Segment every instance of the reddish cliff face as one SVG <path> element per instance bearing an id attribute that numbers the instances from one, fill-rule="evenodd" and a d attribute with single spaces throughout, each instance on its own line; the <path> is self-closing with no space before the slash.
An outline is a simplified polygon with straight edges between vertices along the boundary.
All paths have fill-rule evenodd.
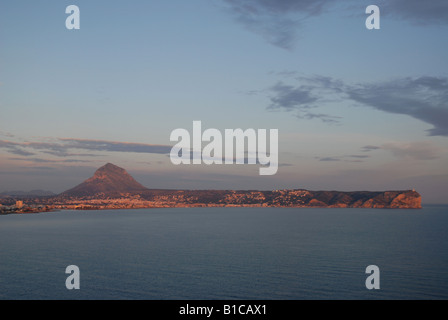
<path id="1" fill-rule="evenodd" d="M 352 208 L 413 208 L 417 209 L 421 208 L 421 195 L 417 192 L 412 190 L 408 190 L 404 191 L 366 192 L 361 191 L 357 192 L 320 191 L 310 191 L 309 199 L 313 199 L 308 202 L 304 201 L 304 205 L 316 206 L 316 199 L 320 202 L 320 207 L 341 208 L 351 207 Z"/>
<path id="2" fill-rule="evenodd" d="M 401 193 L 395 196 L 391 202 L 390 207 L 393 208 L 421 208 L 421 195 L 417 192 L 413 191 L 409 191 L 407 192 Z"/>
<path id="3" fill-rule="evenodd" d="M 93 176 L 77 186 L 69 190 L 65 191 L 62 195 L 67 196 L 74 197 L 93 196 L 99 194 L 107 195 L 110 194 L 122 194 L 140 192 L 147 190 L 147 189 L 139 183 L 123 169 L 112 164 L 108 163 L 96 171 Z"/>
<path id="4" fill-rule="evenodd" d="M 353 207 L 366 208 L 392 208 L 421 209 L 421 197 L 419 193 L 414 191 L 386 191 L 366 201 L 360 201 L 353 204 Z"/>

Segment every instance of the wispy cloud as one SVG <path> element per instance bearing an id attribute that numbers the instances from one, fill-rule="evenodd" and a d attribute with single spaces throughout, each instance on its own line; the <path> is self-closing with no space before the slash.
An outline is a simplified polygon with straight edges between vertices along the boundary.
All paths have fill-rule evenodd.
<path id="1" fill-rule="evenodd" d="M 366 152 L 376 150 L 384 150 L 392 153 L 396 157 L 401 159 L 405 158 L 415 160 L 431 160 L 439 158 L 444 152 L 448 151 L 428 141 L 413 141 L 409 142 L 389 142 L 385 143 L 380 146 L 373 146 L 371 145 L 362 147 L 360 150 Z"/>
<path id="2" fill-rule="evenodd" d="M 347 157 L 353 158 L 364 159 L 371 157 L 368 155 L 348 155 Z"/>
<path id="3" fill-rule="evenodd" d="M 4 149 L 8 152 L 16 155 L 29 156 L 35 155 L 35 152 L 40 152 L 60 157 L 81 156 L 85 157 L 90 156 L 98 156 L 92 152 L 99 152 L 103 151 L 112 152 L 149 153 L 162 154 L 168 154 L 173 146 L 166 145 L 159 145 L 136 143 L 112 141 L 65 138 L 55 139 L 55 142 L 17 142 L 4 140 L 0 140 L 0 149 Z M 72 150 L 76 150 L 91 151 L 91 153 L 73 153 Z"/>
<path id="4" fill-rule="evenodd" d="M 307 79 L 306 84 L 301 84 L 297 86 L 287 85 L 282 82 L 279 82 L 267 90 L 270 96 L 271 104 L 266 108 L 270 110 L 283 110 L 288 112 L 295 111 L 295 116 L 300 119 L 319 119 L 324 122 L 329 123 L 338 123 L 340 118 L 342 117 L 321 113 L 312 112 L 311 109 L 317 108 L 318 104 L 322 101 L 322 96 L 320 91 L 323 89 L 328 91 L 327 88 L 317 86 Z M 321 80 L 327 82 L 326 78 Z"/>
<path id="5" fill-rule="evenodd" d="M 407 115 L 432 125 L 428 132 L 432 136 L 448 136 L 448 78 L 429 76 L 399 78 L 395 79 L 372 83 L 360 83 L 353 85 L 330 77 L 316 76 L 300 77 L 296 78 L 297 85 L 286 84 L 279 82 L 267 90 L 270 94 L 269 98 L 271 102 L 267 109 L 281 109 L 286 111 L 299 110 L 297 117 L 301 119 L 311 119 L 318 118 L 325 122 L 333 123 L 339 121 L 340 116 L 309 111 L 313 108 L 317 108 L 321 105 L 335 101 L 353 103 L 357 106 L 367 106 L 385 112 Z"/>
<path id="6" fill-rule="evenodd" d="M 305 110 L 311 108 L 318 98 L 312 95 L 311 89 L 313 89 L 308 86 L 302 85 L 296 87 L 279 82 L 270 88 L 269 91 L 274 94 L 271 98 L 271 105 L 267 108 L 272 109 L 283 109 L 287 111 L 291 111 L 297 109 L 301 110 Z"/>
<path id="7" fill-rule="evenodd" d="M 365 145 L 367 146 L 363 146 L 361 149 L 362 152 L 369 152 L 375 150 L 381 149 L 381 147 L 372 145 Z"/>
<path id="8" fill-rule="evenodd" d="M 34 153 L 23 150 L 18 148 L 12 147 L 8 149 L 9 153 L 11 153 L 17 155 L 26 156 L 30 156 L 35 155 Z"/>
<path id="9" fill-rule="evenodd" d="M 342 160 L 336 157 L 321 157 L 323 158 L 319 158 L 318 157 L 319 161 L 328 162 L 340 161 Z"/>
<path id="10" fill-rule="evenodd" d="M 280 163 L 279 162 L 278 167 L 287 167 L 296 166 L 294 164 L 286 163 Z"/>
<path id="11" fill-rule="evenodd" d="M 387 143 L 382 146 L 382 149 L 389 151 L 395 156 L 399 158 L 408 158 L 416 160 L 431 160 L 439 158 L 442 152 L 441 148 L 429 142 L 424 141 L 418 142 L 411 142 L 405 143 L 401 142 Z"/>
<path id="12" fill-rule="evenodd" d="M 378 0 L 377 4 L 381 9 L 382 14 L 386 15 L 390 15 L 412 23 L 416 25 L 444 25 L 448 24 L 448 2 L 445 0 L 433 0 L 429 1 L 413 0 L 396 0 L 392 1 L 388 0 Z"/>
<path id="13" fill-rule="evenodd" d="M 303 24 L 310 18 L 320 16 L 329 11 L 333 11 L 338 1 L 318 0 L 222 0 L 237 22 L 243 25 L 250 31 L 260 35 L 268 42 L 278 47 L 289 50 L 293 49 L 300 34 Z M 429 1 L 415 0 L 378 0 L 375 4 L 380 7 L 382 15 L 394 17 L 415 25 L 448 25 L 448 2 L 444 0 L 433 0 Z M 345 3 L 344 12 L 345 16 L 349 11 L 353 15 L 365 17 L 365 8 L 369 3 L 360 4 L 358 0 L 352 0 Z M 344 19 L 343 14 L 340 19 Z"/>
<path id="14" fill-rule="evenodd" d="M 61 149 L 63 150 L 41 150 L 42 153 L 48 154 L 53 156 L 62 157 L 99 157 L 103 156 L 101 154 L 85 153 L 70 153 L 65 150 Z"/>
<path id="15" fill-rule="evenodd" d="M 317 159 L 322 162 L 334 162 L 338 161 L 353 162 L 365 162 L 363 161 L 371 156 L 365 155 L 343 155 L 341 156 L 334 156 L 318 157 L 314 157 Z"/>
<path id="16" fill-rule="evenodd" d="M 428 130 L 430 136 L 448 136 L 448 78 L 424 76 L 416 78 L 402 78 L 389 81 L 374 83 L 361 83 L 355 86 L 346 86 L 345 92 L 351 100 L 379 110 L 391 113 L 408 115 L 415 118 L 430 124 L 435 127 Z"/>
<path id="17" fill-rule="evenodd" d="M 6 149 L 9 153 L 17 155 L 28 156 L 34 155 L 34 153 L 24 150 L 21 148 L 21 144 L 19 143 L 14 142 L 5 140 L 0 140 L 0 149 Z"/>
<path id="18" fill-rule="evenodd" d="M 278 47 L 289 50 L 293 49 L 299 37 L 303 25 L 309 18 L 321 16 L 327 12 L 335 10 L 336 5 L 341 5 L 336 1 L 320 0 L 222 0 L 237 22 L 241 24 L 251 31 L 261 36 L 270 43 Z M 375 4 L 380 7 L 382 15 L 397 18 L 415 25 L 448 25 L 448 2 L 444 0 L 433 0 L 429 1 L 415 0 L 378 0 Z M 341 15 L 342 20 L 349 10 L 353 15 L 365 17 L 365 7 L 371 3 L 361 3 L 356 0 L 344 2 L 345 8 Z"/>
<path id="19" fill-rule="evenodd" d="M 438 146 L 429 141 L 412 141 L 408 142 L 388 142 L 378 146 L 369 145 L 361 148 L 361 152 L 368 152 L 378 150 L 382 150 L 391 154 L 400 160 L 410 160 L 425 161 L 437 159 L 447 152 L 448 150 Z M 335 162 L 339 161 L 350 162 L 357 162 L 359 163 L 364 162 L 372 156 L 364 154 L 348 154 L 346 155 L 336 155 L 321 157 L 315 157 L 318 161 L 325 162 Z"/>
<path id="20" fill-rule="evenodd" d="M 324 0 L 261 0 L 257 1 L 249 0 L 223 0 L 238 23 L 242 24 L 249 30 L 260 35 L 270 43 L 274 45 L 288 50 L 293 48 L 298 36 L 298 31 L 301 25 L 307 18 L 321 15 L 330 6 L 335 2 Z"/>
<path id="21" fill-rule="evenodd" d="M 299 114 L 296 115 L 297 118 L 302 119 L 318 119 L 322 121 L 323 122 L 330 124 L 336 124 L 340 122 L 339 119 L 342 119 L 342 117 L 336 116 L 320 113 L 305 112 L 303 115 Z"/>
<path id="22" fill-rule="evenodd" d="M 137 143 L 123 142 L 100 140 L 74 139 L 70 138 L 63 138 L 65 139 L 60 139 L 65 145 L 66 148 L 89 150 L 101 151 L 122 152 L 145 153 L 168 154 L 171 150 L 172 146 L 166 145 L 158 145 Z"/>
<path id="23" fill-rule="evenodd" d="M 20 168 L 22 170 L 27 170 L 29 174 L 30 170 L 29 172 L 30 169 L 35 172 L 38 172 L 42 170 L 45 171 L 52 171 L 56 170 L 56 168 L 47 166 L 33 166 L 32 168 L 24 166 L 20 167 L 17 168 Z"/>
<path id="24" fill-rule="evenodd" d="M 93 162 L 89 160 L 69 159 L 56 160 L 52 159 L 34 158 L 33 158 L 8 158 L 9 160 L 18 161 L 25 161 L 35 163 L 86 163 Z"/>

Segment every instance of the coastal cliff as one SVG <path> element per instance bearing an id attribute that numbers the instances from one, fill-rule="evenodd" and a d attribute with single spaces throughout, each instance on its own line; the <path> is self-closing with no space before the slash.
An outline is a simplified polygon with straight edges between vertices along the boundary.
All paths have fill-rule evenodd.
<path id="1" fill-rule="evenodd" d="M 104 209 L 182 207 L 310 207 L 333 208 L 366 208 L 417 209 L 421 208 L 421 197 L 419 193 L 413 190 L 397 191 L 355 191 L 351 192 L 333 191 L 313 191 L 302 189 L 288 189 L 267 191 L 253 190 L 172 190 L 148 189 L 139 183 L 123 169 L 112 164 L 106 164 L 95 172 L 93 176 L 77 186 L 56 196 L 29 198 L 25 200 L 28 205 L 47 206 L 58 209 Z M 12 202 L 21 199 L 8 198 L 4 202 Z"/>
<path id="2" fill-rule="evenodd" d="M 102 193 L 83 197 L 62 195 L 53 199 L 53 204 L 58 204 L 61 208 L 90 209 L 149 208 L 172 207 L 309 207 L 332 208 L 378 208 L 401 209 L 421 209 L 421 197 L 419 193 L 413 190 L 399 191 L 371 192 L 310 191 L 301 189 L 293 190 L 289 189 L 269 191 L 227 190 L 164 190 L 148 189 L 144 191 L 122 194 L 124 193 Z"/>
<path id="3" fill-rule="evenodd" d="M 396 191 L 374 192 L 328 192 L 322 191 L 318 192 L 314 192 L 315 200 L 319 202 L 320 206 L 326 207 L 341 208 L 351 207 L 354 208 L 396 208 L 417 209 L 421 208 L 421 195 L 417 192 L 413 190 L 406 191 Z M 310 201 L 313 202 L 314 199 Z"/>
<path id="4" fill-rule="evenodd" d="M 250 190 L 170 190 L 148 189 L 141 185 L 124 169 L 109 163 L 95 171 L 93 176 L 74 188 L 66 191 L 52 199 L 53 203 L 62 208 L 137 208 L 160 207 L 230 207 L 234 206 L 243 207 L 317 207 L 340 208 L 421 208 L 421 196 L 417 192 L 408 190 L 402 191 L 371 192 L 367 191 L 346 192 L 334 191 L 312 191 L 301 189 L 289 189 L 268 191 Z"/>

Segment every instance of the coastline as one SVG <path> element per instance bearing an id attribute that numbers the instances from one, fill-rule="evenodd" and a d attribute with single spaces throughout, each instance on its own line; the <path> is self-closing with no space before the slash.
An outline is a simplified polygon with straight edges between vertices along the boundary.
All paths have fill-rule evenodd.
<path id="1" fill-rule="evenodd" d="M 13 215 L 27 215 L 47 213 L 55 213 L 63 211 L 100 211 L 113 210 L 115 211 L 122 210 L 157 209 L 180 208 L 178 209 L 185 208 L 277 208 L 294 209 L 292 208 L 301 209 L 370 209 L 397 210 L 401 209 L 412 210 L 418 210 L 422 209 L 427 205 L 414 208 L 386 207 L 354 207 L 332 206 L 269 206 L 258 204 L 235 205 L 203 204 L 193 204 L 191 205 L 156 206 L 126 207 L 108 207 L 100 206 L 96 207 L 92 206 L 84 206 L 80 205 L 74 208 L 70 206 L 67 207 L 63 206 L 44 210 L 22 211 L 0 212 L 0 216 Z M 433 206 L 439 206 L 438 204 Z"/>
<path id="2" fill-rule="evenodd" d="M 394 191 L 313 191 L 302 189 L 287 189 L 267 191 L 246 190 L 175 190 L 145 189 L 140 191 L 130 192 L 103 192 L 76 194 L 63 193 L 55 196 L 22 198 L 16 197 L 0 199 L 5 205 L 0 206 L 0 213 L 12 213 L 21 214 L 45 212 L 55 210 L 86 210 L 119 209 L 166 208 L 233 207 L 253 207 L 262 208 L 266 207 L 305 208 L 365 208 L 388 209 L 421 209 L 422 196 L 414 190 Z"/>

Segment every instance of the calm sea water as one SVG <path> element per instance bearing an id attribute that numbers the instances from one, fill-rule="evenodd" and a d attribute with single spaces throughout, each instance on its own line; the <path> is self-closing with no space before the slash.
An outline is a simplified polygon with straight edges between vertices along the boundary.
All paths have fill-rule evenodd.
<path id="1" fill-rule="evenodd" d="M 16 215 L 0 216 L 0 299 L 266 299 L 270 300 L 309 299 L 448 299 L 448 206 L 429 206 L 421 210 L 261 208 L 197 208 L 91 211 L 68 211 L 31 215 Z M 65 268 L 69 265 L 76 265 L 80 268 L 81 290 L 67 290 Z M 380 290 L 367 290 L 365 285 L 367 265 L 377 265 L 380 269 Z"/>

